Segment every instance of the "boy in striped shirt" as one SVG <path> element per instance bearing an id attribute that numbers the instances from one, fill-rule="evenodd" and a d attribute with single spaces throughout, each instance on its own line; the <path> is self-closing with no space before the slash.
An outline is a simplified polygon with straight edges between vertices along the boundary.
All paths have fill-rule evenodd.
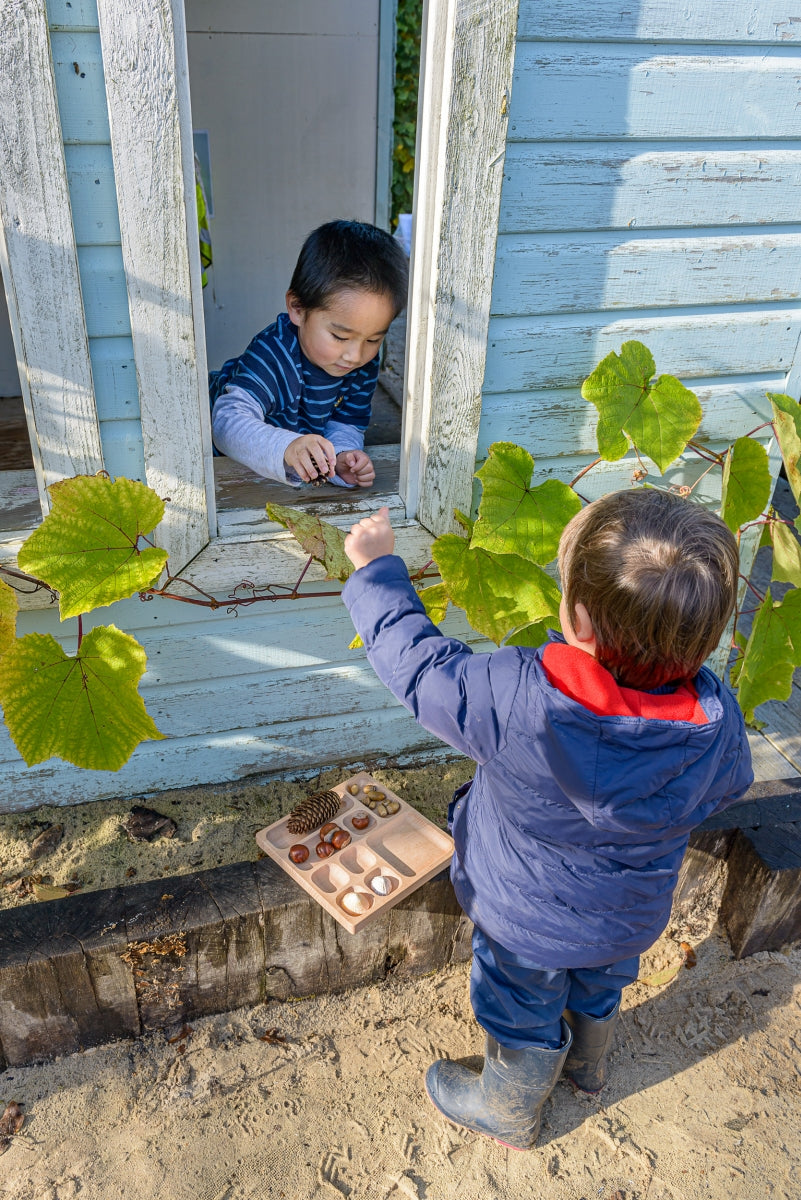
<path id="1" fill-rule="evenodd" d="M 366 223 L 338 220 L 327 223 L 311 233 L 303 245 L 286 297 L 287 311 L 254 338 L 241 356 L 228 360 L 219 371 L 209 374 L 214 447 L 262 476 L 297 486 L 321 478 L 349 487 L 372 485 L 376 470 L 363 447 L 378 375 L 380 346 L 392 320 L 405 305 L 409 268 L 403 248 L 387 232 Z"/>

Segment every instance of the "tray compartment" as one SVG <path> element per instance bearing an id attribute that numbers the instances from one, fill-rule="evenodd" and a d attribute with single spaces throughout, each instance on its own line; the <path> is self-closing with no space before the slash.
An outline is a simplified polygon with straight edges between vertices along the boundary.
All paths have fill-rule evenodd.
<path id="1" fill-rule="evenodd" d="M 350 883 L 350 874 L 337 863 L 327 862 L 316 869 L 310 876 L 310 882 L 321 891 L 332 894 Z"/>
<path id="2" fill-rule="evenodd" d="M 365 845 L 352 843 L 337 853 L 337 861 L 344 869 L 355 875 L 360 875 L 376 865 L 377 859 L 375 854 Z"/>
<path id="3" fill-rule="evenodd" d="M 407 808 L 396 815 L 394 820 L 387 819 L 366 841 L 368 845 L 396 871 L 407 878 L 412 877 L 428 866 L 433 858 L 449 849 L 452 844 L 449 837 L 442 833 L 413 810 Z"/>

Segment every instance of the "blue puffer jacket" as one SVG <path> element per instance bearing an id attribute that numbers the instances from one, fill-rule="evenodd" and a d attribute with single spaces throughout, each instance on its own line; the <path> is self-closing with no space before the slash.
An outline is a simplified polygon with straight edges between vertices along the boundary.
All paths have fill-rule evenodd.
<path id="1" fill-rule="evenodd" d="M 731 692 L 705 667 L 690 686 L 670 695 L 654 695 L 623 688 L 584 651 L 554 641 L 536 651 L 511 647 L 476 655 L 460 641 L 442 635 L 427 617 L 400 558 L 386 555 L 353 574 L 341 593 L 379 678 L 425 728 L 478 763 L 473 786 L 456 807 L 453 830 L 455 849 L 451 875 L 458 900 L 467 914 L 490 938 L 545 968 L 592 967 L 638 954 L 651 945 L 667 923 L 678 873 L 691 830 L 715 811 L 738 799 L 753 780 L 743 718 Z"/>

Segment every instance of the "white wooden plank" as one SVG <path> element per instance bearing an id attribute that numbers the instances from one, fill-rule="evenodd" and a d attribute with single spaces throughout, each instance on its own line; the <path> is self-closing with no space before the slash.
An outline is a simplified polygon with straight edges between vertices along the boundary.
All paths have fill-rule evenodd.
<path id="1" fill-rule="evenodd" d="M 747 734 L 751 751 L 752 763 L 755 779 L 758 782 L 789 778 L 801 773 L 801 760 L 789 758 L 772 744 L 771 735 L 748 730 Z"/>
<path id="2" fill-rule="evenodd" d="M 273 0 L 267 5 L 261 0 L 237 0 L 236 4 L 224 5 L 217 0 L 186 0 L 186 21 L 189 32 L 211 33 L 215 32 L 230 33 L 343 37 L 373 37 L 378 35 L 379 0 L 311 0 Z"/>
<path id="3" fill-rule="evenodd" d="M 752 311 L 680 312 L 667 316 L 653 312 L 628 313 L 610 321 L 604 314 L 530 318 L 491 318 L 484 392 L 522 391 L 532 388 L 579 386 L 603 357 L 631 338 L 647 344 L 661 368 L 683 379 L 747 374 L 778 373 L 791 367 L 801 331 L 801 313 L 795 308 L 772 310 L 765 308 Z"/>
<path id="4" fill-rule="evenodd" d="M 99 245 L 120 244 L 120 233 L 110 145 L 71 145 L 64 147 L 76 240 L 79 245 Z"/>
<path id="5" fill-rule="evenodd" d="M 536 457 L 545 453 L 553 454 L 555 447 L 568 447 L 571 453 L 592 454 L 598 452 L 596 439 L 597 411 L 593 405 L 583 399 L 579 389 L 552 389 L 484 395 L 478 445 L 478 457 L 483 459 L 493 441 L 512 440 L 528 449 Z M 721 442 L 748 434 L 763 422 L 772 420 L 772 410 L 766 392 L 782 390 L 783 380 L 764 379 L 739 381 L 726 380 L 700 385 L 693 381 L 687 383 L 698 397 L 703 409 L 702 423 L 696 436 L 703 443 Z M 661 374 L 673 372 L 666 368 Z"/>
<path id="6" fill-rule="evenodd" d="M 143 7 L 134 0 L 100 0 L 99 13 L 120 224 L 139 392 L 147 483 L 171 502 L 155 537 L 169 553 L 172 570 L 178 570 L 208 542 L 210 528 L 206 472 L 211 466 L 210 432 L 193 184 L 189 204 L 187 190 L 193 181 L 191 132 L 182 5 L 165 0 Z"/>
<path id="7" fill-rule="evenodd" d="M 65 143 L 109 143 L 108 115 L 104 100 L 103 63 L 98 32 L 56 32 L 51 35 L 54 74 L 60 109 L 62 137 Z"/>
<path id="8" fill-rule="evenodd" d="M 1 470 L 0 475 L 0 528 L 9 530 L 33 528 L 41 521 L 41 509 L 35 471 L 31 470 Z"/>
<path id="9" fill-rule="evenodd" d="M 0 141 L 0 267 L 5 285 L 29 428 L 34 444 L 34 461 L 43 509 L 50 508 L 45 488 L 58 479 L 99 470 L 103 465 L 73 230 L 71 225 L 67 181 L 43 0 L 9 0 L 0 9 L 0 126 L 5 134 Z"/>
<path id="10" fill-rule="evenodd" d="M 639 308 L 666 308 L 675 306 L 780 303 L 797 300 L 801 291 L 801 232 L 750 234 L 740 233 L 723 236 L 678 236 L 601 234 L 500 235 L 498 239 L 492 299 L 492 315 L 558 313 Z"/>
<path id="11" fill-rule="evenodd" d="M 601 41 L 632 40 L 654 41 L 775 43 L 798 42 L 801 38 L 801 22 L 785 0 L 729 0 L 724 4 L 711 4 L 706 0 L 687 0 L 679 5 L 673 0 L 639 0 L 635 3 L 623 4 L 606 0 L 589 5 L 583 0 L 520 0 L 518 39 Z"/>
<path id="12" fill-rule="evenodd" d="M 646 47 L 561 47 L 522 42 L 517 49 L 509 130 L 510 140 L 638 138 L 711 138 L 724 139 L 798 137 L 797 110 L 801 65 L 791 50 L 776 48 L 761 54 L 656 52 Z"/>
<path id="13" fill-rule="evenodd" d="M 500 220 L 500 232 L 662 228 L 791 223 L 798 220 L 797 192 L 801 186 L 801 150 L 770 141 L 734 148 L 672 145 L 581 142 L 568 144 L 514 143 L 507 148 Z"/>
<path id="14" fill-rule="evenodd" d="M 395 706 L 361 716 L 357 736 L 348 737 L 341 716 L 275 724 L 231 734 L 225 732 L 202 737 L 143 743 L 118 773 L 82 771 L 56 759 L 29 768 L 18 758 L 3 766 L 4 791 L 0 811 L 23 811 L 46 803 L 71 804 L 115 796 L 140 796 L 144 793 L 216 782 L 229 782 L 255 775 L 289 771 L 315 773 L 320 766 L 348 761 L 360 762 L 441 749 L 441 742 L 416 724 L 405 709 Z"/>
<path id="15" fill-rule="evenodd" d="M 413 276 L 408 327 L 410 353 L 404 438 L 408 466 L 402 488 L 410 507 L 427 527 L 438 534 L 453 526 L 453 509 L 469 507 L 480 411 L 480 387 L 484 372 L 492 272 L 500 199 L 517 11 L 516 0 L 446 1 L 429 6 L 425 43 L 420 142 L 417 153 L 414 242 Z"/>

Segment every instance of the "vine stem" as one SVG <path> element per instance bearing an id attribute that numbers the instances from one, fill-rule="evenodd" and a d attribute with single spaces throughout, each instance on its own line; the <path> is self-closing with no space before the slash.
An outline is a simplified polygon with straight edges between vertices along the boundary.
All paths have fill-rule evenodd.
<path id="1" fill-rule="evenodd" d="M 82 613 L 77 616 L 78 627 L 77 650 L 80 651 L 81 644 L 83 639 L 83 630 Z"/>
<path id="2" fill-rule="evenodd" d="M 600 455 L 598 458 L 583 468 L 575 478 L 570 482 L 569 487 L 574 488 L 577 483 L 590 471 L 602 461 L 602 457 Z"/>

